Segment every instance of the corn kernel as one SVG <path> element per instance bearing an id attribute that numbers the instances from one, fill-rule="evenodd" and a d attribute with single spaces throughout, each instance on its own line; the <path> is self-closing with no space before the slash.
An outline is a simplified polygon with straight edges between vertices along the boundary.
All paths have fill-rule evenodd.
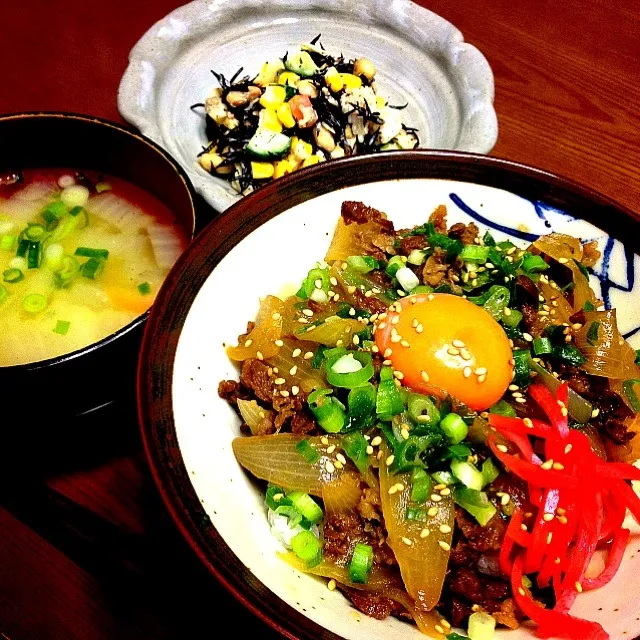
<path id="1" fill-rule="evenodd" d="M 379 109 L 381 109 L 386 106 L 386 102 L 384 98 L 381 96 L 376 96 L 376 107 Z"/>
<path id="2" fill-rule="evenodd" d="M 260 86 L 265 86 L 274 82 L 281 71 L 285 68 L 282 60 L 278 59 L 277 61 L 264 63 L 260 72 L 253 82 Z"/>
<path id="3" fill-rule="evenodd" d="M 350 89 L 356 89 L 362 87 L 362 82 L 361 78 L 352 74 L 346 73 L 341 73 L 340 76 L 344 87 Z"/>
<path id="4" fill-rule="evenodd" d="M 292 114 L 290 106 L 288 102 L 282 104 L 277 107 L 277 116 L 279 120 L 285 128 L 291 128 L 295 126 L 296 122 Z"/>
<path id="5" fill-rule="evenodd" d="M 307 158 L 302 162 L 302 167 L 305 167 L 314 165 L 320 162 L 321 158 L 316 154 L 314 154 Z"/>
<path id="6" fill-rule="evenodd" d="M 262 106 L 267 109 L 274 109 L 280 104 L 284 103 L 286 98 L 286 90 L 284 86 L 275 84 L 271 84 L 266 86 L 263 94 L 259 101 Z"/>
<path id="7" fill-rule="evenodd" d="M 286 159 L 285 159 L 274 162 L 274 169 L 273 178 L 279 178 L 292 172 L 295 170 L 297 165 L 293 164 Z"/>
<path id="8" fill-rule="evenodd" d="M 274 174 L 274 167 L 273 163 L 267 162 L 251 162 L 252 177 L 255 179 L 265 179 L 272 178 Z"/>
<path id="9" fill-rule="evenodd" d="M 337 92 L 343 89 L 344 83 L 342 77 L 343 74 L 340 74 L 335 67 L 329 67 L 325 73 L 325 82 L 329 87 L 332 92 Z"/>
<path id="10" fill-rule="evenodd" d="M 271 108 L 267 108 L 260 111 L 259 120 L 259 126 L 278 133 L 282 132 L 282 125 L 278 117 L 276 109 Z"/>
<path id="11" fill-rule="evenodd" d="M 281 73 L 278 77 L 278 83 L 283 85 L 287 85 L 295 87 L 299 83 L 300 77 L 296 73 L 288 71 Z"/>

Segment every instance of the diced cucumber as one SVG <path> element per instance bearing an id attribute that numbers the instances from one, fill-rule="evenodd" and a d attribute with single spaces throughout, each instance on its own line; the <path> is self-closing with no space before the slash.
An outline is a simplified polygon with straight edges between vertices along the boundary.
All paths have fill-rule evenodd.
<path id="1" fill-rule="evenodd" d="M 258 158 L 265 160 L 279 158 L 283 156 L 290 148 L 291 144 L 291 139 L 284 134 L 272 131 L 262 128 L 258 128 L 256 132 L 249 141 L 246 148 L 249 153 Z"/>
<path id="2" fill-rule="evenodd" d="M 299 51 L 294 54 L 286 58 L 285 65 L 286 69 L 295 73 L 302 77 L 311 77 L 316 74 L 319 69 L 307 51 Z"/>

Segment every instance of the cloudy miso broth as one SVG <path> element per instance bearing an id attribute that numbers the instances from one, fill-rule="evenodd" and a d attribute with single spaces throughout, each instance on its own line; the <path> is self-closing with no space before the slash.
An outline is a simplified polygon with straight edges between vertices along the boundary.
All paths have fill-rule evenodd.
<path id="1" fill-rule="evenodd" d="M 76 351 L 101 340 L 127 325 L 150 307 L 167 273 L 187 244 L 185 231 L 162 202 L 141 189 L 121 179 L 109 176 L 65 170 L 28 172 L 0 178 L 0 367 L 35 362 Z"/>

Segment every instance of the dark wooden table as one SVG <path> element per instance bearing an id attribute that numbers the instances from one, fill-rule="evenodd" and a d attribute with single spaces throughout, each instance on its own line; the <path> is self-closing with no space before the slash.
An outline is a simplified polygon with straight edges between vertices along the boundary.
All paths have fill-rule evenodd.
<path id="1" fill-rule="evenodd" d="M 149 639 L 201 637 L 222 632 L 221 616 L 231 616 L 242 632 L 265 638 L 276 636 L 242 609 L 204 570 L 172 524 L 151 481 L 137 432 L 134 408 L 120 416 L 110 416 L 92 433 L 71 433 L 62 425 L 43 425 L 48 435 L 0 465 L 0 637 L 14 639 Z M 493 154 L 542 167 L 591 186 L 640 212 L 640 68 L 640 1 L 556 0 L 421 0 L 424 5 L 450 20 L 487 56 L 496 77 L 496 107 L 501 129 Z M 148 27 L 180 3 L 173 0 L 23 0 L 0 2 L 0 113 L 28 110 L 65 110 L 96 115 L 119 121 L 115 94 L 131 48 Z M 19 422 L 1 423 L 1 429 L 19 429 Z M 212 214 L 200 203 L 200 214 L 203 220 Z"/>

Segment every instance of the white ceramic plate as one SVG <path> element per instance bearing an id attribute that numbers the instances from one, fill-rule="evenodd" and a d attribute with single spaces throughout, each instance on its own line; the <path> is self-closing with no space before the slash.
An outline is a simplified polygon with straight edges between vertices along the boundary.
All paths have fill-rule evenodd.
<path id="1" fill-rule="evenodd" d="M 264 61 L 275 59 L 319 34 L 327 50 L 353 58 L 366 56 L 376 64 L 378 89 L 393 104 L 409 103 L 403 114 L 404 123 L 418 127 L 422 147 L 489 153 L 497 140 L 497 121 L 493 107 L 494 85 L 492 72 L 484 56 L 473 46 L 464 42 L 461 33 L 446 20 L 408 0 L 376 0 L 368 2 L 352 2 L 348 0 L 197 0 L 177 9 L 154 25 L 141 39 L 130 53 L 130 62 L 119 87 L 118 104 L 121 115 L 149 137 L 166 148 L 185 168 L 195 187 L 216 210 L 222 211 L 240 198 L 226 182 L 205 172 L 196 161 L 196 156 L 207 143 L 202 112 L 190 110 L 191 105 L 203 102 L 217 83 L 210 70 L 216 70 L 229 78 L 241 67 L 249 74 L 256 74 Z"/>
<path id="2" fill-rule="evenodd" d="M 230 587 L 253 609 L 283 631 L 292 632 L 269 608 L 273 593 L 291 608 L 288 616 L 295 625 L 294 611 L 348 640 L 417 640 L 423 637 L 415 627 L 391 618 L 381 622 L 358 613 L 339 592 L 329 592 L 324 581 L 297 572 L 276 557 L 280 544 L 270 535 L 261 489 L 236 463 L 230 445 L 239 432 L 239 420 L 230 407 L 215 394 L 219 380 L 238 377 L 238 372 L 225 355 L 224 344 L 233 344 L 256 313 L 260 296 L 279 292 L 284 285 L 300 282 L 316 261 L 324 257 L 344 199 L 357 199 L 386 212 L 399 229 L 423 223 L 437 204 L 447 204 L 450 223 L 476 221 L 481 228 L 488 228 L 498 238 L 510 237 L 523 247 L 537 235 L 559 230 L 584 239 L 596 239 L 604 255 L 591 279 L 595 290 L 618 309 L 619 326 L 637 349 L 640 345 L 638 304 L 640 259 L 601 229 L 540 200 L 529 200 L 499 188 L 466 182 L 437 179 L 405 179 L 358 184 L 309 199 L 260 224 L 259 214 L 280 205 L 269 197 L 251 196 L 254 216 L 245 221 L 254 230 L 236 244 L 236 235 L 229 236 L 230 251 L 219 243 L 213 226 L 193 250 L 201 256 L 194 261 L 187 255 L 178 267 L 173 292 L 160 297 L 165 309 L 154 311 L 143 350 L 143 364 L 149 362 L 140 377 L 143 425 L 153 470 L 170 509 L 200 555 L 224 581 L 233 582 L 235 571 L 241 582 Z M 601 622 L 614 640 L 626 640 L 640 634 L 640 600 L 632 587 L 640 570 L 640 529 L 630 521 L 633 535 L 621 569 L 608 587 L 580 595 L 571 613 Z M 505 640 L 524 640 L 532 637 L 530 629 L 523 627 L 516 631 L 498 633 Z M 196 525 L 197 532 L 191 527 L 203 508 L 212 526 Z M 185 295 L 183 284 L 195 280 L 202 285 Z M 176 469 L 185 476 L 176 481 Z M 207 254 L 207 243 L 216 247 Z M 365 176 L 351 181 L 367 181 Z"/>

